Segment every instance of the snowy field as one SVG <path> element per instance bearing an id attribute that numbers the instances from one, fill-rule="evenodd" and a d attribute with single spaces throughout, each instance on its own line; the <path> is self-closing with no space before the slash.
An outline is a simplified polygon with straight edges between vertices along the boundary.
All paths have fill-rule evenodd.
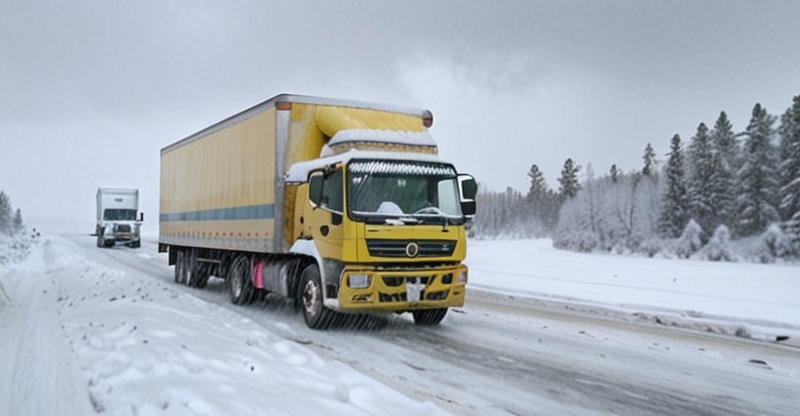
<path id="1" fill-rule="evenodd" d="M 467 262 L 470 267 L 470 288 L 542 298 L 598 305 L 630 312 L 665 324 L 716 332 L 749 336 L 756 339 L 773 340 L 778 336 L 790 336 L 790 342 L 800 346 L 800 264 L 766 264 L 715 262 L 694 260 L 653 258 L 607 254 L 587 254 L 554 249 L 550 240 L 513 240 L 509 241 L 470 241 Z"/>
<path id="2" fill-rule="evenodd" d="M 200 299 L 148 275 L 120 270 L 118 265 L 61 236 L 47 236 L 24 262 L 0 267 L 0 415 L 86 415 L 98 412 L 111 415 L 260 414 L 253 409 L 264 409 L 263 414 L 395 415 L 447 413 L 432 402 L 415 400 L 338 361 L 325 360 L 306 346 L 307 340 L 289 339 L 267 331 L 249 318 Z M 547 240 L 469 242 L 470 289 L 561 301 L 574 305 L 593 305 L 627 312 L 633 317 L 682 327 L 771 341 L 788 335 L 790 344 L 800 338 L 800 267 L 787 265 L 734 264 L 573 253 L 555 250 Z M 130 253 L 145 262 L 163 258 L 150 243 Z M 800 364 L 786 374 L 800 375 Z"/>

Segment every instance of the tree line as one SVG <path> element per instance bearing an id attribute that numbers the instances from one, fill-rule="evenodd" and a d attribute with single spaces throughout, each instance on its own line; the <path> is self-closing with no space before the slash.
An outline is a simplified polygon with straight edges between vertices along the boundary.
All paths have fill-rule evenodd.
<path id="1" fill-rule="evenodd" d="M 678 133 L 671 138 L 665 164 L 661 167 L 651 143 L 644 148 L 642 169 L 624 173 L 615 163 L 605 174 L 596 175 L 589 163 L 585 169 L 569 157 L 564 163 L 556 190 L 550 189 L 537 165 L 532 165 L 528 173 L 530 186 L 526 195 L 509 187 L 505 192 L 495 192 L 481 187 L 477 197 L 478 209 L 474 223 L 476 236 L 487 238 L 551 237 L 557 247 L 580 251 L 640 252 L 652 256 L 660 253 L 665 256 L 700 257 L 715 260 L 734 260 L 738 257 L 750 257 L 763 261 L 800 256 L 800 94 L 780 117 L 772 116 L 759 103 L 754 106 L 750 120 L 744 131 L 736 132 L 723 110 L 712 127 L 701 122 L 686 145 Z"/>

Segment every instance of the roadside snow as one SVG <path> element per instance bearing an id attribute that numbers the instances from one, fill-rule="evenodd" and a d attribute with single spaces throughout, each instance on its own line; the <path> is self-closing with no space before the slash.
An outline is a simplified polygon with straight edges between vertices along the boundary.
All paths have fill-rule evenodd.
<path id="1" fill-rule="evenodd" d="M 83 254 L 86 249 L 63 237 L 47 237 L 22 263 L 0 265 L 0 408 L 0 415 L 103 414 L 115 415 L 252 414 L 256 408 L 267 414 L 444 414 L 434 403 L 416 401 L 340 362 L 324 360 L 300 341 L 286 340 L 236 312 L 199 299 L 175 286 Z M 800 267 L 790 265 L 736 264 L 575 253 L 555 250 L 549 240 L 522 240 L 514 241 L 469 241 L 470 288 L 506 294 L 563 301 L 570 306 L 590 310 L 615 309 L 634 320 L 645 319 L 658 323 L 765 340 L 788 335 L 790 344 L 800 339 Z"/>
<path id="2" fill-rule="evenodd" d="M 85 415 L 97 412 L 113 415 L 253 414 L 256 408 L 268 414 L 320 414 L 343 415 L 370 414 L 444 414 L 436 405 L 414 401 L 339 362 L 324 361 L 306 347 L 267 332 L 247 318 L 209 304 L 145 276 L 118 271 L 93 262 L 78 253 L 80 248 L 63 238 L 49 237 L 23 264 L 0 270 L 0 279 L 10 298 L 0 304 L 0 415 Z"/>

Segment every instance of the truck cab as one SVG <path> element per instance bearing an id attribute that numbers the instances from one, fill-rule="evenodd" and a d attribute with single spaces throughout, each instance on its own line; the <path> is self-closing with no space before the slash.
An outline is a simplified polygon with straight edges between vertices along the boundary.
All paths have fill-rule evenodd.
<path id="1" fill-rule="evenodd" d="M 97 220 L 95 233 L 98 247 L 111 247 L 117 244 L 123 244 L 133 248 L 139 248 L 141 244 L 140 228 L 144 218 L 143 213 L 138 213 L 138 190 L 134 189 L 106 188 L 98 188 L 97 195 Z"/>
<path id="2" fill-rule="evenodd" d="M 296 186 L 295 220 L 292 251 L 304 253 L 317 259 L 315 269 L 300 279 L 301 307 L 310 327 L 324 326 L 329 314 L 337 312 L 372 311 L 411 312 L 416 322 L 422 324 L 436 324 L 443 319 L 449 307 L 460 307 L 464 302 L 469 268 L 462 263 L 466 255 L 466 226 L 475 212 L 475 181 L 471 176 L 457 173 L 453 165 L 442 161 L 434 154 L 410 152 L 407 148 L 402 152 L 363 150 L 350 146 L 347 152 L 291 167 L 287 180 L 290 192 Z"/>

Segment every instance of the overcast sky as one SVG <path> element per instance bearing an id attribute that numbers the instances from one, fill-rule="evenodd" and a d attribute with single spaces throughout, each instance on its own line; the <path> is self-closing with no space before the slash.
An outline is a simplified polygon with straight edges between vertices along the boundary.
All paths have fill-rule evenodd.
<path id="1" fill-rule="evenodd" d="M 441 156 L 491 189 L 503 190 L 508 186 L 527 192 L 529 167 L 537 163 L 553 188 L 566 157 L 603 175 L 613 163 L 626 171 L 640 168 L 643 149 L 649 141 L 663 161 L 671 138 L 677 132 L 687 142 L 702 121 L 711 127 L 721 111 L 726 111 L 736 131 L 744 130 L 757 101 L 773 115 L 782 115 L 800 89 L 800 1 L 587 1 L 286 1 L 81 1 L 0 0 L 0 185 L 30 225 L 60 218 L 93 231 L 96 190 L 98 186 L 139 188 L 147 221 L 155 230 L 158 214 L 159 149 L 226 117 L 283 92 L 326 96 L 427 108 L 435 114 L 431 133 L 438 142 Z"/>

